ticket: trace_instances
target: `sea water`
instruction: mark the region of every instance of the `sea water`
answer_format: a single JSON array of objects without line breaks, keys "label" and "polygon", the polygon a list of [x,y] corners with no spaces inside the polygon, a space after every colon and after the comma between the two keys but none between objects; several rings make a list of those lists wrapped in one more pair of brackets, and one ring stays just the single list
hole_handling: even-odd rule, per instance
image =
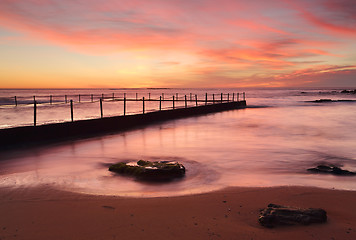
[{"label": "sea water", "polygon": [[[204,99],[205,93],[214,94],[218,100],[222,93],[225,98],[228,93],[231,100],[233,92],[236,101],[236,93],[246,92],[247,108],[216,113],[163,122],[123,132],[29,149],[13,150],[0,153],[0,187],[27,187],[47,185],[66,190],[92,194],[151,197],[158,196],[173,196],[206,192],[230,186],[251,186],[258,187],[294,185],[341,189],[356,190],[356,176],[339,176],[320,174],[311,174],[306,169],[322,164],[332,164],[351,171],[356,171],[356,94],[341,93],[341,89],[78,89],[49,90],[0,90],[2,102],[0,121],[2,128],[33,124],[33,94],[38,100],[38,124],[66,121],[70,120],[69,104],[63,103],[62,95],[74,100],[74,116],[78,119],[84,119],[100,117],[98,96],[109,96],[135,98],[149,98],[158,99],[163,94],[167,98],[177,94],[179,98],[192,93],[192,98]],[[163,160],[176,161],[183,163],[187,170],[185,178],[167,183],[154,183],[140,182],[133,178],[118,175],[108,171],[109,164],[124,161],[136,161],[141,159],[155,161]],[[121,101],[103,101],[104,116],[121,115],[123,110]],[[142,111],[142,102],[133,102],[126,107],[131,114]],[[22,96],[23,105],[13,106],[14,96]],[[159,102],[150,102],[147,111],[157,109]],[[320,99],[343,100],[348,101],[314,102]],[[46,102],[52,94],[52,105]],[[166,102],[164,108],[169,108],[172,102]],[[80,104],[77,98],[79,94],[83,95]],[[95,99],[91,102],[91,93]],[[196,105],[194,101],[188,104]]]}]

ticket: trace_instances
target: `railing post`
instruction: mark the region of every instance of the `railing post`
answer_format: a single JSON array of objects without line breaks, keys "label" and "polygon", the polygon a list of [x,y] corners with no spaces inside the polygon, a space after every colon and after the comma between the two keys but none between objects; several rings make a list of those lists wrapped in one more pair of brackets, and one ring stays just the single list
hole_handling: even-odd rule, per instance
[{"label": "railing post", "polygon": [[229,102],[229,92],[227,95],[227,102]]},{"label": "railing post", "polygon": [[103,118],[103,109],[102,102],[102,98],[100,98],[100,108],[101,118]]},{"label": "railing post", "polygon": [[18,97],[14,96],[15,104],[16,107],[17,105],[17,98]]},{"label": "railing post", "polygon": [[81,97],[80,93],[78,97],[79,103],[81,102]]},{"label": "railing post", "polygon": [[213,93],[213,104],[215,104],[215,97]]},{"label": "railing post", "polygon": [[221,93],[221,104],[223,101],[223,93]]},{"label": "railing post", "polygon": [[144,97],[142,98],[143,104],[143,114],[145,114],[145,98]]},{"label": "railing post", "polygon": [[93,102],[93,94],[91,94],[91,102]]},{"label": "railing post", "polygon": [[104,100],[104,94],[102,94],[102,100]]},{"label": "railing post", "polygon": [[185,108],[187,108],[187,96],[185,94]]},{"label": "railing post", "polygon": [[136,102],[138,99],[138,93],[136,93]]},{"label": "railing post", "polygon": [[37,104],[35,100],[34,101],[34,126],[36,126],[37,111]]},{"label": "railing post", "polygon": [[173,102],[172,100],[173,104],[173,109],[175,109],[175,99],[174,98],[175,96],[173,94]]},{"label": "railing post", "polygon": [[73,122],[74,121],[73,112],[73,100],[70,100],[71,116],[71,121]]},{"label": "railing post", "polygon": [[151,100],[151,95],[152,94],[148,93],[149,97],[149,100]]},{"label": "railing post", "polygon": [[208,94],[206,92],[205,97],[205,105],[207,105],[208,98]]},{"label": "railing post", "polygon": [[112,94],[112,100],[116,99],[115,98],[115,96],[113,92]]},{"label": "railing post", "polygon": [[65,95],[65,103],[67,103],[67,95]]},{"label": "railing post", "polygon": [[245,92],[243,92],[243,101],[245,101]]},{"label": "railing post", "polygon": [[198,106],[198,102],[197,95],[195,95],[196,105],[197,106]]},{"label": "railing post", "polygon": [[232,100],[233,103],[234,101],[234,94],[236,93],[233,93]]},{"label": "railing post", "polygon": [[124,93],[124,98],[126,98],[126,93]]},{"label": "railing post", "polygon": [[162,101],[161,103],[162,98],[161,100],[162,97],[160,95],[159,107],[159,111],[161,111],[162,107]]},{"label": "railing post", "polygon": [[125,117],[126,113],[126,98],[124,98],[124,114],[123,114]]},{"label": "railing post", "polygon": [[192,93],[190,93],[190,101],[192,101]]},{"label": "railing post", "polygon": [[52,95],[50,95],[50,104],[52,104]]},{"label": "railing post", "polygon": [[35,103],[36,99],[35,96],[33,96],[33,100]]},{"label": "railing post", "polygon": [[239,100],[239,93],[237,93],[237,103]]}]

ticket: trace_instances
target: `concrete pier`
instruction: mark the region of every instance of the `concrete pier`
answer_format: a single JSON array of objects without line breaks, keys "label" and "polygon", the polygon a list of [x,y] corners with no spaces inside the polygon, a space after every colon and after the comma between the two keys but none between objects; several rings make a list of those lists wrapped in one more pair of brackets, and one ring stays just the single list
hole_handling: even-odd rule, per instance
[{"label": "concrete pier", "polygon": [[18,127],[5,129],[0,129],[0,149],[14,148],[19,147],[24,147],[32,145],[39,145],[68,140],[91,137],[106,134],[110,134],[137,127],[169,120],[218,112],[229,110],[245,108],[246,106],[246,101],[225,102],[208,105],[203,105],[186,108],[177,108],[168,110],[151,112],[143,114],[109,117],[104,117],[96,119],[84,120],[80,120],[72,122],[68,122],[42,125]]}]

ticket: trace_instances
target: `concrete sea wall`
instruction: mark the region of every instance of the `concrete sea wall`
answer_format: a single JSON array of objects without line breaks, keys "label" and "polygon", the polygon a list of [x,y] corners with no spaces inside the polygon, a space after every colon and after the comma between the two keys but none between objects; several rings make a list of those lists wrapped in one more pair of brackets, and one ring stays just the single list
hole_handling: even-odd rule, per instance
[{"label": "concrete sea wall", "polygon": [[218,112],[235,109],[246,108],[246,101],[239,101],[237,102],[226,102],[209,105],[205,105],[186,108],[180,108],[161,111],[151,112],[143,114],[121,116],[98,118],[99,119],[81,120],[70,122],[59,123],[34,126],[28,126],[5,129],[0,129],[0,149],[51,143],[60,141],[97,136],[103,134],[109,134],[129,129],[163,121]]}]

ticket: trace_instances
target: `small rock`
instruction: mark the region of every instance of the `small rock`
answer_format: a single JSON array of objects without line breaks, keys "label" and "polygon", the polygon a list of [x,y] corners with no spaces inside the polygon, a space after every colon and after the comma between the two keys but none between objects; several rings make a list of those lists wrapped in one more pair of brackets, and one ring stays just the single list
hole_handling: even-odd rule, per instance
[{"label": "small rock", "polygon": [[320,165],[315,168],[311,168],[307,169],[308,171],[316,173],[324,173],[336,175],[349,176],[356,175],[356,173],[355,172],[347,171],[349,170],[344,170],[338,167],[331,165]]},{"label": "small rock", "polygon": [[317,208],[302,209],[293,207],[289,207],[273,204],[269,204],[267,208],[261,210],[259,218],[259,222],[262,226],[269,227],[273,227],[277,225],[291,225],[300,224],[307,225],[313,223],[323,223],[327,221],[327,215],[325,210]]},{"label": "small rock", "polygon": [[339,93],[353,94],[356,94],[356,89],[354,90],[343,90]]},{"label": "small rock", "polygon": [[101,207],[108,209],[114,210],[115,208],[115,207],[104,205]]}]

